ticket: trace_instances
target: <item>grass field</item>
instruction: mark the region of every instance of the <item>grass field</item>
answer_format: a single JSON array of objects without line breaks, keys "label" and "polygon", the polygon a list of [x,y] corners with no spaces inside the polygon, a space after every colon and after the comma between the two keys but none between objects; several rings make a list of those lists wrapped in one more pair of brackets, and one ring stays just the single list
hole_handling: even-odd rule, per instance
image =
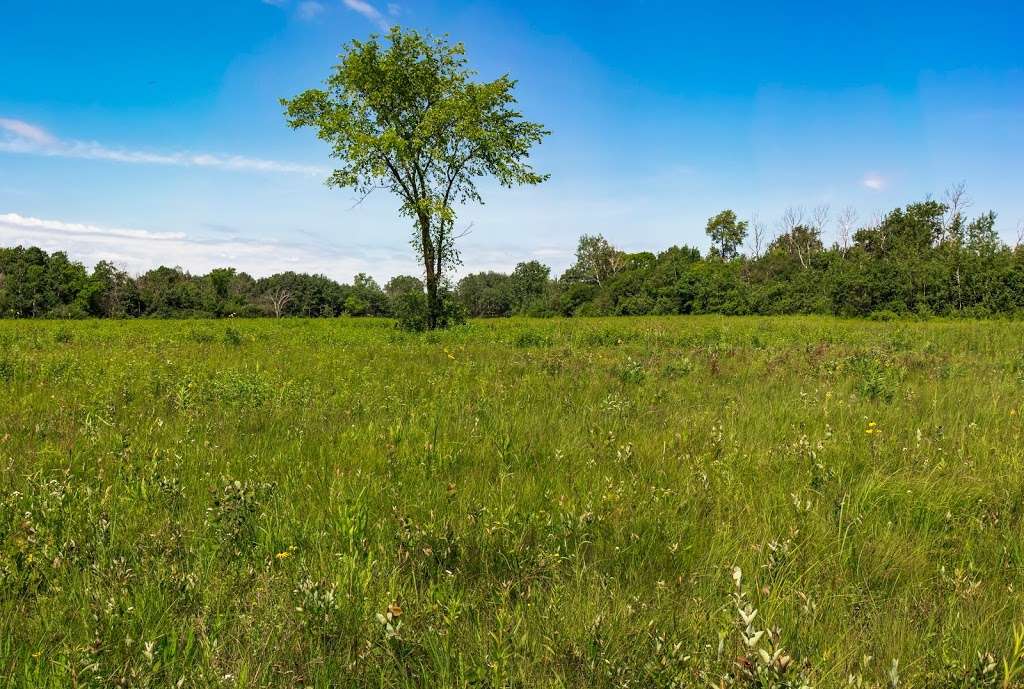
[{"label": "grass field", "polygon": [[483,321],[438,334],[408,335],[379,320],[0,322],[0,679],[15,687],[470,687],[1020,687],[1024,606],[1024,324],[1005,322],[874,323],[814,318],[678,318]]}]

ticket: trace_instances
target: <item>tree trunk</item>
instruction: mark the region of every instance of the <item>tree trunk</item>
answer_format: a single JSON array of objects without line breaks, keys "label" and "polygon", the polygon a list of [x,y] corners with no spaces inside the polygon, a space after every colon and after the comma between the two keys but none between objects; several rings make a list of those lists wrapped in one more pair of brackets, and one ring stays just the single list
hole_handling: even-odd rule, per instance
[{"label": "tree trunk", "polygon": [[419,221],[421,235],[422,253],[424,262],[427,293],[426,310],[426,328],[430,331],[439,327],[441,318],[441,301],[439,291],[439,280],[440,276],[435,261],[435,249],[431,238],[430,217],[421,213]]},{"label": "tree trunk", "polygon": [[433,330],[440,327],[442,314],[441,301],[437,275],[431,270],[427,277],[426,283],[427,289],[427,329]]}]

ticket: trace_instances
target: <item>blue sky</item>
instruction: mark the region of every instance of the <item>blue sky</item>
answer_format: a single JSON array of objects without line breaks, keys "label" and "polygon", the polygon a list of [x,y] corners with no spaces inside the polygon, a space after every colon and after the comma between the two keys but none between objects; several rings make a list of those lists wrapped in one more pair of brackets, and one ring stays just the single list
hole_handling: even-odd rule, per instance
[{"label": "blue sky", "polygon": [[1024,215],[1024,4],[1017,2],[702,3],[634,2],[457,2],[453,0],[181,0],[166,3],[3,0],[0,14],[0,244],[31,243],[68,252],[89,264],[107,258],[137,272],[163,263],[201,272],[227,264],[261,275],[283,270],[319,271],[344,280],[361,270],[383,279],[417,271],[408,242],[411,230],[384,192],[353,209],[354,193],[322,185],[331,160],[313,134],[286,128],[277,100],[321,83],[344,43],[396,23],[461,39],[482,79],[512,73],[523,113],[554,132],[535,154],[536,165],[553,177],[542,187],[507,191],[483,184],[487,205],[462,209],[464,271],[512,268],[518,261],[539,258],[559,271],[569,265],[578,235],[599,232],[627,250],[658,250],[673,244],[705,245],[705,219],[727,206],[772,228],[787,206],[855,208],[861,220],[965,181],[976,211],[996,209],[1003,238],[1014,242]]}]

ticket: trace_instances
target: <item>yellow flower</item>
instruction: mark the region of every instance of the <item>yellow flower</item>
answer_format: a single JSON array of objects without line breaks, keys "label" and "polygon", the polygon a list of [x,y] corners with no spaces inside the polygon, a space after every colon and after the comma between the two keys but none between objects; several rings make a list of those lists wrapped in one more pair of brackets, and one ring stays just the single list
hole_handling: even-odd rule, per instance
[{"label": "yellow flower", "polygon": [[283,560],[291,556],[290,550],[286,550],[275,554],[275,558],[279,560]]}]

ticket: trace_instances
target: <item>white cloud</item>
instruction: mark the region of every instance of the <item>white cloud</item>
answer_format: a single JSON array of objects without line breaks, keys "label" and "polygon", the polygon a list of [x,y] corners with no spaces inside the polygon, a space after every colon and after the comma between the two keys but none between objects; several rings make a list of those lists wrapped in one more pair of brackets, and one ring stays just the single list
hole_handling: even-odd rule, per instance
[{"label": "white cloud", "polygon": [[314,0],[308,0],[299,3],[297,10],[297,14],[300,19],[307,21],[314,19],[322,13],[325,9],[324,5]]},{"label": "white cloud", "polygon": [[389,23],[378,9],[364,0],[342,0],[345,6],[361,15],[378,26],[382,31],[386,31],[390,28]]},{"label": "white cloud", "polygon": [[176,240],[185,239],[185,235],[181,233],[155,233],[143,230],[116,228],[103,228],[91,225],[50,220],[42,220],[37,218],[22,216],[16,213],[0,214],[0,225],[8,228],[17,227],[30,232],[42,231],[73,236],[93,236],[114,237],[128,239],[145,239],[157,241],[164,240]]},{"label": "white cloud", "polygon": [[0,130],[6,133],[9,137],[23,140],[27,142],[42,146],[54,144],[56,139],[43,129],[39,127],[23,121],[9,118],[0,118]]},{"label": "white cloud", "polygon": [[325,168],[314,166],[234,155],[221,155],[185,152],[157,153],[148,151],[114,148],[99,143],[60,139],[38,126],[16,119],[0,118],[0,152],[108,161],[124,163],[216,168],[225,170],[307,174],[322,176],[328,172]]},{"label": "white cloud", "polygon": [[883,190],[886,186],[886,180],[881,176],[875,173],[868,173],[862,180],[862,186],[870,190],[879,191]]}]

